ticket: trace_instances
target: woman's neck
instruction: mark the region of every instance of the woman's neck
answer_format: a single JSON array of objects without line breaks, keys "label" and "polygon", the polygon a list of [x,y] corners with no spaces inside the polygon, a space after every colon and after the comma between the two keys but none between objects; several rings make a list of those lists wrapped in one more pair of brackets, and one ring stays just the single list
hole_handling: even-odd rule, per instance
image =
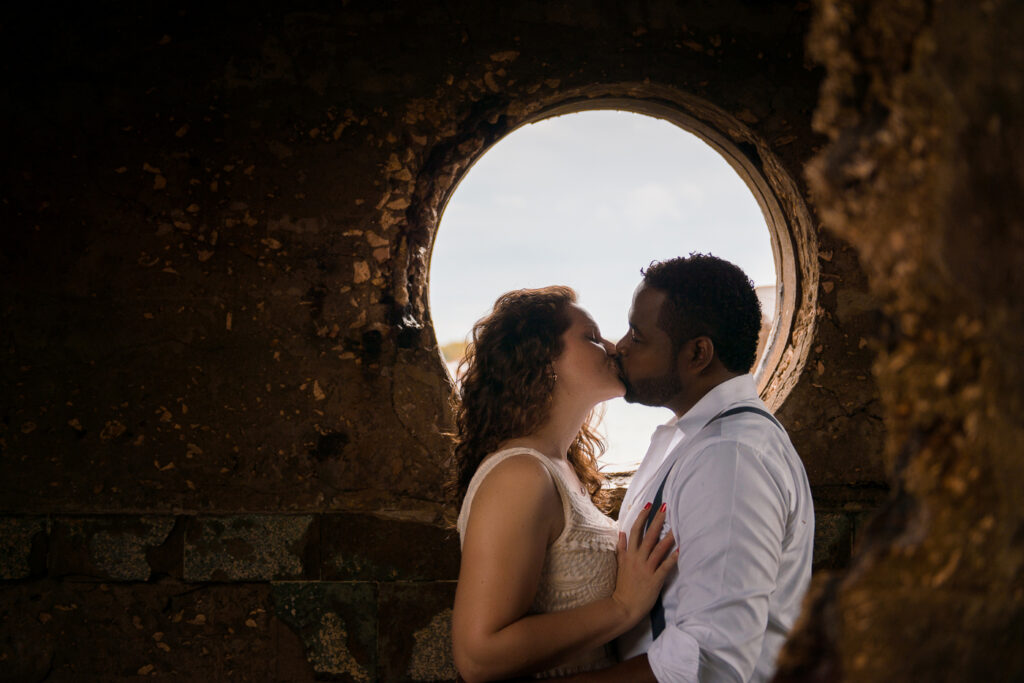
[{"label": "woman's neck", "polygon": [[508,440],[504,446],[523,446],[532,448],[552,458],[565,460],[570,446],[576,438],[586,418],[593,406],[572,405],[565,401],[561,401],[556,398],[552,403],[551,412],[547,420],[538,428],[528,435]]}]

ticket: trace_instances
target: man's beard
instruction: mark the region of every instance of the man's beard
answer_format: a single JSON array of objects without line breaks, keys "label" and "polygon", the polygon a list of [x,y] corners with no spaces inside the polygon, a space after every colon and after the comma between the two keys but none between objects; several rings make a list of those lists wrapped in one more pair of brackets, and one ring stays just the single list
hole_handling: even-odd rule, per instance
[{"label": "man's beard", "polygon": [[626,389],[624,398],[626,402],[659,407],[665,406],[668,402],[682,391],[682,384],[674,366],[671,370],[662,376],[631,381],[624,372],[620,374]]}]

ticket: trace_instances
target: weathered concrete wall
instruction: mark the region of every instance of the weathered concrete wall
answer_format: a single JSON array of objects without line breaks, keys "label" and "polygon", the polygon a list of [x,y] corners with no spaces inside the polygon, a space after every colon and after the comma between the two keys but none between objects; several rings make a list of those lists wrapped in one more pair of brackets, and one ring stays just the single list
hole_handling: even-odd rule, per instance
[{"label": "weathered concrete wall", "polygon": [[[655,0],[596,8],[590,3],[346,3],[340,8],[284,9],[277,3],[156,9],[113,3],[51,15],[14,9],[2,24],[4,162],[0,178],[4,416],[0,436],[0,677],[59,680],[172,674],[190,678],[313,680],[432,680],[452,677],[445,633],[457,564],[457,544],[442,524],[450,382],[437,354],[426,303],[429,253],[440,208],[460,173],[491,144],[515,126],[556,106],[590,107],[600,96],[670,107],[683,100],[707,103],[752,163],[793,183],[782,203],[805,203],[803,167],[825,140],[810,129],[823,71],[804,54],[810,6],[729,1],[698,7]],[[860,264],[880,267],[873,251],[860,252],[814,225],[795,247],[805,255],[797,297],[805,304],[789,363],[802,363],[779,410],[807,464],[819,506],[817,567],[843,568],[865,515],[887,495],[879,390],[870,373],[883,318]]]},{"label": "weathered concrete wall", "polygon": [[896,680],[1007,681],[1024,678],[1024,552],[1020,498],[1024,485],[1024,359],[1020,340],[1024,337],[1024,172],[1024,55],[1019,38],[1024,30],[1024,6],[1015,2],[958,3],[912,1],[820,2],[810,40],[811,51],[828,70],[814,123],[831,139],[807,172],[825,224],[857,248],[874,293],[885,302],[887,334],[875,370],[880,382],[887,429],[886,468],[894,478],[896,495],[869,530],[848,575],[825,582],[792,650],[783,680],[892,681]]}]

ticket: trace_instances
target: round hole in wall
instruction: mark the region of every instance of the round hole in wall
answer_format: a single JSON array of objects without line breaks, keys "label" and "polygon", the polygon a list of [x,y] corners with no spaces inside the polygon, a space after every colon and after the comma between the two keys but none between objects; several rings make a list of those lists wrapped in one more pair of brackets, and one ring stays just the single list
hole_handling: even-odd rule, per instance
[{"label": "round hole in wall", "polygon": [[[634,88],[629,97],[578,96],[530,110],[496,141],[485,142],[464,157],[449,159],[453,183],[434,194],[446,211],[435,229],[430,268],[430,311],[439,343],[453,361],[472,323],[487,312],[496,295],[513,288],[559,283],[574,286],[608,338],[615,339],[623,332],[631,291],[640,278],[639,268],[654,260],[704,250],[738,263],[759,286],[763,304],[775,307],[754,372],[762,395],[771,408],[778,408],[793,385],[806,356],[816,283],[813,231],[795,184],[765,146],[738,121],[702,101],[683,96],[638,98]],[[670,163],[644,180],[602,184],[602,154],[622,159],[615,145],[628,147],[636,139],[592,139],[582,171],[555,170],[565,137],[587,137],[590,120],[623,112],[646,115],[629,117],[637,127],[659,127]],[[606,419],[610,433],[609,470],[626,469],[642,456],[651,427],[669,414],[616,401]],[[714,209],[712,191],[686,179],[687,160],[699,152],[712,155],[714,163],[704,173],[710,187],[727,175],[733,186],[718,189],[736,205]],[[737,211],[749,230],[745,235],[721,228]],[[601,246],[604,255],[581,257],[582,246]],[[601,286],[602,275],[615,267],[621,271]],[[621,416],[621,412],[646,412],[646,420]],[[543,185],[544,193],[526,191],[531,182]],[[589,198],[574,191],[581,186],[590,188]],[[760,254],[761,265],[742,253]],[[666,142],[686,140],[680,149]],[[518,153],[531,163],[515,161]]]}]

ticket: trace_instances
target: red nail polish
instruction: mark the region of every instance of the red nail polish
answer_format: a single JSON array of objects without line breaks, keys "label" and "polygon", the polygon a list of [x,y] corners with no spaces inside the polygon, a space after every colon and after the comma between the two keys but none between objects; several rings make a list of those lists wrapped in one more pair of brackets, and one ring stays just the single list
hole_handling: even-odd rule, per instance
[{"label": "red nail polish", "polygon": [[645,511],[651,508],[653,503],[649,502],[644,506],[643,510],[645,510]]},{"label": "red nail polish", "polygon": [[666,509],[667,505],[667,503],[662,503],[661,507],[659,508],[659,512],[663,511]]}]

